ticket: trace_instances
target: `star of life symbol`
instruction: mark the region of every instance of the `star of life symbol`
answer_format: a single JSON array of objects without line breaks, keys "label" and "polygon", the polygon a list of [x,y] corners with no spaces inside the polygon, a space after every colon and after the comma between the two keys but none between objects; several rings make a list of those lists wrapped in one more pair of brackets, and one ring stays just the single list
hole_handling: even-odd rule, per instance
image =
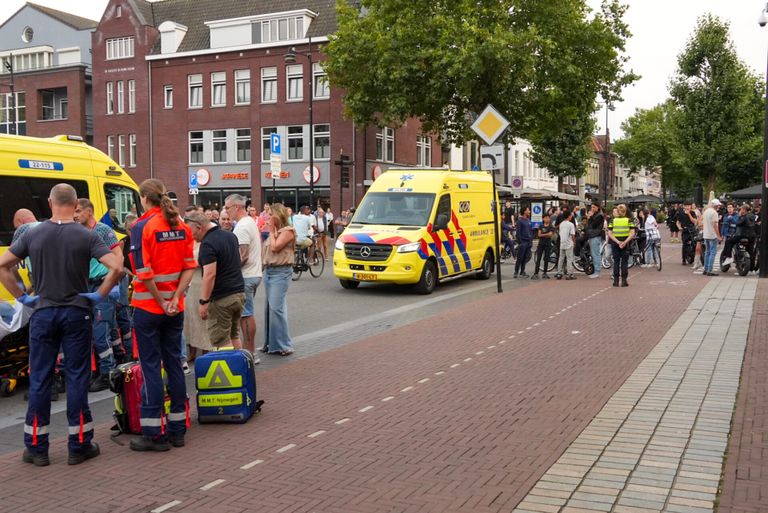
[{"label": "star of life symbol", "polygon": [[406,181],[414,179],[414,175],[412,174],[405,174],[400,177],[401,181]]}]

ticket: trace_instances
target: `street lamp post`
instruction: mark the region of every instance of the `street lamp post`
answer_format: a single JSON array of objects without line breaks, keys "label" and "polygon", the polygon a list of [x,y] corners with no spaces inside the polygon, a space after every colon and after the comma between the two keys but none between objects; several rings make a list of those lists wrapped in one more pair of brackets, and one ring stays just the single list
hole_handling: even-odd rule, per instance
[{"label": "street lamp post", "polygon": [[302,55],[307,58],[309,65],[308,76],[310,77],[308,82],[309,86],[308,90],[309,96],[308,103],[309,107],[309,168],[310,208],[313,212],[316,208],[314,201],[314,183],[315,179],[314,170],[314,149],[313,126],[313,104],[314,90],[313,77],[312,42],[310,36],[308,40],[309,51],[305,54],[296,52],[295,47],[291,47],[288,52],[284,57],[285,64],[292,64],[296,62],[296,55]]},{"label": "street lamp post", "polygon": [[610,154],[609,139],[610,137],[608,125],[609,117],[609,111],[614,109],[613,105],[609,102],[605,101],[606,110],[606,121],[605,125],[606,133],[603,148],[603,153],[604,157],[603,162],[603,178],[602,182],[603,194],[603,209],[607,203],[608,187],[610,175]]},{"label": "street lamp post", "polygon": [[[764,147],[763,168],[761,171],[761,204],[760,223],[759,274],[760,278],[768,278],[768,172],[768,81],[766,87],[765,109],[764,132]],[[761,27],[765,27],[768,23],[768,2],[763,10],[759,18],[758,22]],[[768,68],[767,66],[766,76],[768,80]]]}]

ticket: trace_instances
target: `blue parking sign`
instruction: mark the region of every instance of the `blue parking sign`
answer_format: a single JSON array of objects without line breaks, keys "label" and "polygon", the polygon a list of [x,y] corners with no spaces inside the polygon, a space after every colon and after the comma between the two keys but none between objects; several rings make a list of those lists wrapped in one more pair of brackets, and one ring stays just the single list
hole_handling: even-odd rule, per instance
[{"label": "blue parking sign", "polygon": [[275,133],[270,134],[270,139],[271,153],[281,155],[281,144],[280,135]]},{"label": "blue parking sign", "polygon": [[189,173],[189,188],[192,189],[197,189],[198,187],[198,182],[197,173],[194,171]]}]

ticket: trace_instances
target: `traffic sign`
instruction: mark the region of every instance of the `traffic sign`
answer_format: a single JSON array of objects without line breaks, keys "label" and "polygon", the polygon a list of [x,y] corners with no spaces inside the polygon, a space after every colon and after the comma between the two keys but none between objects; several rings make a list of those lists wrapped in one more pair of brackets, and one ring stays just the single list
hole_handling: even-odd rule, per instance
[{"label": "traffic sign", "polygon": [[489,104],[478,117],[471,127],[488,145],[492,145],[505,130],[509,125],[509,121],[504,118],[493,106]]},{"label": "traffic sign", "polygon": [[523,188],[523,181],[524,177],[522,176],[513,176],[511,180],[511,186],[512,190],[517,192],[521,192]]},{"label": "traffic sign", "polygon": [[[320,177],[320,170],[317,166],[313,166],[312,180],[313,184],[317,183]],[[310,184],[310,167],[306,166],[303,171],[303,177],[306,182]]]},{"label": "traffic sign", "polygon": [[542,203],[531,203],[531,224],[534,229],[540,227],[543,221],[543,207]]},{"label": "traffic sign", "polygon": [[199,194],[199,190],[196,188],[190,188],[189,191],[189,195],[197,195]]},{"label": "traffic sign", "polygon": [[484,145],[480,147],[482,168],[485,170],[500,170],[503,168],[504,160],[504,144],[499,144],[495,145],[487,146]]},{"label": "traffic sign", "polygon": [[270,158],[270,170],[272,174],[272,179],[280,179],[281,165],[281,158],[279,154],[272,154]]},{"label": "traffic sign", "polygon": [[281,140],[280,135],[276,133],[272,133],[270,136],[270,141],[271,153],[274,154],[281,155]]},{"label": "traffic sign", "polygon": [[[198,172],[194,171],[189,173],[189,189],[192,190],[197,190],[198,188],[198,180],[197,173]],[[189,193],[192,194],[194,193]]]}]

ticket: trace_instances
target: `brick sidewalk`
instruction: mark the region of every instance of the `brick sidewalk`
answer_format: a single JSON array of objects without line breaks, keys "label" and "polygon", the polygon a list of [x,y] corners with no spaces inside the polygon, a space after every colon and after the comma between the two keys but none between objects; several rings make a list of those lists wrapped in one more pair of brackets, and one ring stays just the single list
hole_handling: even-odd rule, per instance
[{"label": "brick sidewalk", "polygon": [[164,454],[139,454],[109,442],[106,424],[96,430],[104,455],[77,467],[65,466],[66,446],[60,442],[51,447],[52,467],[38,468],[20,463],[20,452],[0,458],[0,497],[4,510],[15,511],[173,511],[301,511],[334,512],[393,511],[510,511],[578,435],[651,350],[709,279],[693,275],[669,257],[664,272],[633,270],[630,288],[611,288],[609,279],[540,283],[513,294],[495,295],[470,305],[273,370],[259,373],[260,396],[267,401],[263,413],[244,426],[192,426],[187,447]]},{"label": "brick sidewalk", "polygon": [[732,427],[732,432],[725,469],[718,513],[758,513],[768,511],[768,381],[766,377],[768,373],[768,282],[760,280],[751,322],[741,379],[741,386],[737,400]]}]

